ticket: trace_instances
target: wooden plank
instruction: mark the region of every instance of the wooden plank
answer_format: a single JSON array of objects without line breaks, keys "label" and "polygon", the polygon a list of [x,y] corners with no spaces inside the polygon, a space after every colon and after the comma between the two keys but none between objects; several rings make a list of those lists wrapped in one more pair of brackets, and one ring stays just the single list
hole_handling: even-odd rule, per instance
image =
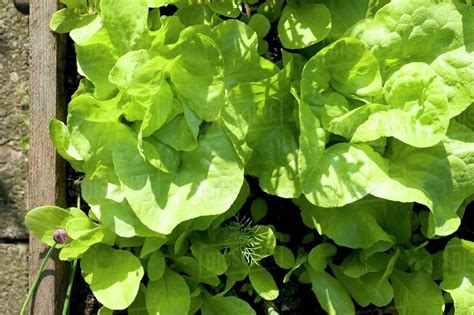
[{"label": "wooden plank", "polygon": [[[30,126],[29,134],[30,138],[29,163],[28,198],[28,208],[32,208],[44,205],[65,205],[65,164],[58,156],[49,138],[48,127],[49,121],[55,117],[64,118],[66,108],[64,100],[64,64],[65,38],[54,35],[49,28],[49,21],[52,15],[58,8],[57,0],[30,0],[30,23],[29,27],[30,37]],[[30,314],[52,315],[61,313],[67,281],[68,264],[60,261],[55,257],[49,261],[41,283],[31,305]],[[29,265],[30,285],[36,274],[40,263],[47,249],[40,241],[31,235],[30,240],[30,255]]]}]

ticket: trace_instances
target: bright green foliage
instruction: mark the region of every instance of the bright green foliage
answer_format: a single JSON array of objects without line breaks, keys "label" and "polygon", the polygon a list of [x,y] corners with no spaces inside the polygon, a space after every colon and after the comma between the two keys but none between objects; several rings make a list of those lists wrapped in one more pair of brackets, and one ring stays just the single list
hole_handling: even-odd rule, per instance
[{"label": "bright green foliage", "polygon": [[186,314],[190,307],[190,291],[183,277],[169,269],[166,269],[163,276],[160,280],[149,282],[146,294],[146,306],[149,314]]},{"label": "bright green foliage", "polygon": [[89,285],[93,293],[102,304],[112,310],[119,310],[127,308],[134,300],[139,289],[140,281],[143,276],[144,272],[140,262],[133,254],[127,251],[114,249],[109,246],[101,245],[96,245],[86,252],[81,261],[81,267],[83,276],[85,280]]},{"label": "bright green foliage", "polygon": [[291,269],[295,263],[295,259],[294,255],[291,250],[287,247],[283,246],[277,246],[275,248],[273,256],[277,265],[281,268],[286,269]]},{"label": "bright green foliage", "polygon": [[472,302],[474,299],[474,268],[472,263],[474,258],[474,243],[470,241],[454,238],[447,245],[443,253],[443,281],[440,286],[445,291],[449,292],[454,301],[456,312],[456,314],[471,314],[474,310],[474,303]]},{"label": "bright green foliage", "polygon": [[403,272],[396,272],[392,277],[392,281],[394,292],[394,300],[398,311],[401,315],[416,314],[443,314],[444,302],[441,291],[428,274],[421,272],[411,274]]},{"label": "bright green foliage", "polygon": [[67,210],[58,207],[50,206],[45,207],[40,207],[36,208],[29,212],[26,218],[25,222],[28,229],[39,239],[47,245],[52,246],[55,242],[53,238],[53,233],[56,229],[61,228],[65,228],[68,221],[74,218]]},{"label": "bright green foliage", "polygon": [[154,251],[150,256],[147,266],[147,272],[148,276],[151,281],[156,281],[160,279],[164,275],[166,266],[165,256],[163,254],[159,249],[158,251]]},{"label": "bright green foliage", "polygon": [[216,315],[228,315],[237,314],[248,315],[252,315],[256,314],[249,304],[242,300],[235,297],[206,296],[203,302],[202,308],[201,310],[203,314]]},{"label": "bright green foliage", "polygon": [[318,4],[299,4],[297,5],[287,4],[284,8],[278,23],[278,32],[284,48],[291,49],[305,48],[322,40],[327,36],[331,29],[331,20],[330,13],[326,6]]},{"label": "bright green foliage", "polygon": [[322,308],[330,315],[341,314],[355,314],[353,303],[349,295],[335,278],[323,271],[322,272],[313,270],[309,267],[307,269],[310,275],[312,286],[312,288]]},{"label": "bright green foliage", "polygon": [[[49,25],[55,33],[69,33],[76,51],[78,73],[83,77],[69,104],[67,121],[52,120],[48,130],[59,155],[81,174],[81,196],[91,208],[87,213],[75,208],[41,207],[29,211],[25,224],[44,243],[54,246],[53,231],[62,228],[69,234],[65,244],[58,245],[60,260],[81,260],[82,275],[103,307],[99,314],[109,314],[114,310],[163,315],[206,314],[256,314],[257,309],[273,314],[288,291],[280,284],[299,280],[301,287],[314,292],[321,309],[330,314],[354,314],[357,308],[378,306],[378,312],[388,312],[394,304],[399,314],[441,314],[446,311],[461,315],[474,313],[474,251],[472,241],[449,237],[463,226],[462,218],[474,196],[474,11],[471,0],[287,0],[243,1],[133,0],[61,0],[65,7],[54,14]],[[278,198],[292,199],[298,209],[288,208],[289,202]],[[254,303],[237,298],[245,293]]]},{"label": "bright green foliage", "polygon": [[266,300],[274,300],[279,296],[279,291],[275,282],[271,274],[264,268],[256,266],[250,269],[249,276],[249,280],[253,287],[262,298]]}]

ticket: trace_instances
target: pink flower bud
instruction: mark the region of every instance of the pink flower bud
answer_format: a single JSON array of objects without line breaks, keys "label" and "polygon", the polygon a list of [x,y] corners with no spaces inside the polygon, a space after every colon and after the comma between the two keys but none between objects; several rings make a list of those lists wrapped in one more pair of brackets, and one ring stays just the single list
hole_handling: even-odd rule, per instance
[{"label": "pink flower bud", "polygon": [[59,228],[53,232],[53,239],[59,244],[63,244],[67,242],[68,236],[68,235],[65,229]]}]

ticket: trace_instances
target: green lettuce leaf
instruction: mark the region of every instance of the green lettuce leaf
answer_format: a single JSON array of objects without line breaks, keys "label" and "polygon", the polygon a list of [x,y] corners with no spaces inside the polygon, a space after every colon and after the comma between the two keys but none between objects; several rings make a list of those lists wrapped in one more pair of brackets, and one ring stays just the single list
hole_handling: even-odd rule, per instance
[{"label": "green lettuce leaf", "polygon": [[474,301],[474,268],[472,262],[474,258],[474,244],[473,242],[456,238],[449,241],[443,252],[443,282],[439,285],[443,290],[449,293],[454,301],[455,314],[468,314],[474,312],[474,304],[471,302]]},{"label": "green lettuce leaf", "polygon": [[430,66],[423,63],[409,63],[393,74],[385,84],[385,98],[391,109],[384,111],[378,111],[369,116],[367,121],[359,126],[352,137],[352,142],[365,142],[379,139],[381,137],[394,137],[412,146],[419,147],[430,147],[436,145],[444,136],[449,125],[448,102],[446,87],[443,81]]},{"label": "green lettuce leaf", "polygon": [[103,23],[109,34],[113,44],[117,49],[120,55],[136,48],[145,46],[146,38],[145,38],[147,27],[148,6],[146,0],[126,1],[128,0],[100,0],[101,15],[103,18]]},{"label": "green lettuce leaf", "polygon": [[355,314],[355,311],[353,303],[348,293],[337,280],[326,272],[315,271],[308,267],[307,269],[309,273],[312,285],[312,289],[322,308],[330,315],[343,314]]},{"label": "green lettuce leaf", "polygon": [[367,19],[354,26],[350,35],[361,39],[370,49],[381,63],[382,68],[396,67],[406,62],[414,61],[431,62],[434,58],[443,53],[464,45],[463,17],[455,5],[456,1],[418,0],[397,0],[389,3],[378,11],[373,18]]},{"label": "green lettuce leaf", "polygon": [[398,141],[392,141],[387,154],[390,164],[389,177],[375,189],[371,191],[372,195],[390,200],[405,202],[416,202],[426,205],[431,211],[428,232],[428,236],[439,235],[448,235],[454,232],[459,226],[460,220],[456,212],[466,198],[473,194],[474,185],[471,179],[473,175],[473,162],[472,157],[474,137],[473,131],[462,125],[452,121],[446,136],[440,144],[430,148],[417,148],[409,146]]},{"label": "green lettuce leaf", "polygon": [[220,297],[222,296],[210,296],[209,294],[205,294],[205,297],[201,309],[201,313],[208,315],[229,315],[233,314],[250,315],[255,315],[256,313],[248,303],[234,296]]},{"label": "green lettuce leaf", "polygon": [[[346,143],[338,143],[328,148],[323,154],[319,160],[312,161],[315,165],[305,173],[305,177],[300,180],[303,182],[303,191],[307,199],[315,205],[322,207],[340,207],[356,201],[371,193],[375,189],[386,179],[388,171],[388,163],[377,153],[370,146],[363,144],[353,145]],[[308,155],[307,159],[311,159]]]},{"label": "green lettuce leaf", "polygon": [[95,245],[85,253],[80,262],[81,270],[82,274],[98,301],[111,310],[122,310],[127,308],[134,300],[138,292],[141,280],[144,274],[143,268],[138,258],[128,251],[114,249],[109,246],[103,245]]},{"label": "green lettuce leaf", "polygon": [[338,266],[331,265],[331,270],[335,273],[336,278],[360,306],[367,307],[370,303],[380,307],[388,305],[393,300],[393,289],[388,280],[382,279],[383,275],[383,272],[373,273],[369,273],[358,278],[353,278],[349,277],[344,274],[344,269]]},{"label": "green lettuce leaf", "polygon": [[407,273],[400,271],[395,271],[391,276],[394,294],[394,300],[397,310],[400,315],[417,314],[434,314],[432,315],[443,314],[444,306],[444,301],[441,291],[429,275],[423,272],[411,273]]},{"label": "green lettuce leaf", "polygon": [[307,47],[323,40],[329,33],[331,29],[331,16],[327,7],[321,4],[304,3],[295,5],[288,4],[284,7],[278,23],[278,34],[283,46],[288,49],[297,49]]},{"label": "green lettuce leaf", "polygon": [[381,199],[377,199],[369,196],[363,199],[339,208],[321,208],[311,204],[303,198],[297,199],[297,204],[300,208],[303,221],[308,227],[317,229],[321,235],[325,235],[332,239],[337,245],[353,248],[369,248],[375,245],[380,246],[380,250],[388,249],[396,240],[407,241],[411,233],[411,204],[405,203],[396,203]]},{"label": "green lettuce leaf", "polygon": [[303,70],[301,84],[301,91],[302,99],[312,106],[324,106],[324,98],[322,94],[325,92],[335,91],[347,97],[361,98],[375,96],[381,94],[382,90],[382,81],[377,60],[361,41],[355,38],[343,38],[325,47],[307,62]]},{"label": "green lettuce leaf", "polygon": [[187,314],[190,307],[191,300],[190,297],[190,291],[183,277],[167,267],[164,274],[160,280],[149,282],[146,294],[146,306],[148,314]]},{"label": "green lettuce leaf", "polygon": [[450,118],[456,116],[466,110],[474,101],[474,53],[465,47],[462,47],[441,55],[432,62],[431,66],[434,70],[444,81],[448,90],[448,102],[449,116]]},{"label": "green lettuce leaf", "polygon": [[204,131],[200,138],[198,148],[192,151],[182,153],[180,168],[173,174],[163,173],[147,163],[133,146],[124,147],[113,155],[115,171],[121,182],[125,197],[138,217],[148,228],[159,233],[168,234],[181,222],[201,216],[219,214],[227,211],[238,195],[243,182],[243,169],[231,144],[220,127],[211,126]]}]

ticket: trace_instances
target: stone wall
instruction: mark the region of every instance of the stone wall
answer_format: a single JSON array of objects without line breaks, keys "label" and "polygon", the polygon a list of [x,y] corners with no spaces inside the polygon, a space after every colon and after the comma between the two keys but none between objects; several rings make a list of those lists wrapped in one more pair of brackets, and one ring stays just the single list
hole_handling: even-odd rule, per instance
[{"label": "stone wall", "polygon": [[23,223],[26,210],[26,188],[28,139],[27,135],[28,123],[27,117],[28,105],[28,17],[21,14],[13,7],[12,0],[0,0],[0,315],[18,314],[20,308],[27,290],[28,276],[28,235]]}]

